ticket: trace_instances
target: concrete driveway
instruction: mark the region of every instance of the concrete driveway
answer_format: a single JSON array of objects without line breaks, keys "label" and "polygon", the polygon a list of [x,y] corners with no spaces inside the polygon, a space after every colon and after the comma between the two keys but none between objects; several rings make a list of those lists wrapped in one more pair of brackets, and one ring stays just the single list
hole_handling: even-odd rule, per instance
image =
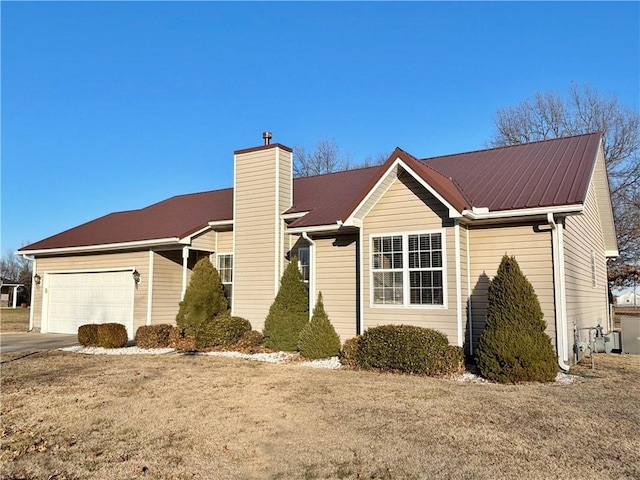
[{"label": "concrete driveway", "polygon": [[26,333],[2,333],[0,336],[0,353],[37,351],[60,348],[69,346],[78,345],[77,335],[73,334]]}]

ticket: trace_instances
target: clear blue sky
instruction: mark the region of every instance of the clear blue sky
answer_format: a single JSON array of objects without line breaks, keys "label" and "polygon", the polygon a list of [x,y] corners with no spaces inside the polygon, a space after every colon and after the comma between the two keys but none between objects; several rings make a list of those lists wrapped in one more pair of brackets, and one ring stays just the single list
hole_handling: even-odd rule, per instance
[{"label": "clear blue sky", "polygon": [[36,241],[111,212],[143,207],[171,196],[232,186],[233,150],[260,145],[263,130],[272,130],[276,142],[311,147],[321,138],[330,137],[356,161],[401,147],[419,158],[483,148],[493,132],[493,116],[499,108],[515,105],[537,91],[566,92],[571,82],[590,83],[601,93],[614,94],[625,104],[639,106],[640,58],[640,11],[639,2],[447,3],[375,3],[85,2],[1,2],[2,117],[2,252]]}]

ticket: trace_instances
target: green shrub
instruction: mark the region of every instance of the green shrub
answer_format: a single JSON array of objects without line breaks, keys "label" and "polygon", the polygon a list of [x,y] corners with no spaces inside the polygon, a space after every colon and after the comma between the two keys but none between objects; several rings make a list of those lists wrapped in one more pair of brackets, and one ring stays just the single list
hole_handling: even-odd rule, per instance
[{"label": "green shrub", "polygon": [[89,347],[93,347],[98,346],[98,324],[87,324],[81,325],[78,329],[78,341],[82,346]]},{"label": "green shrub", "polygon": [[515,383],[523,381],[532,381],[547,382],[554,381],[558,369],[551,339],[545,332],[546,325],[538,299],[532,286],[522,272],[515,258],[504,255],[496,275],[488,286],[486,327],[480,338],[476,352],[480,374],[490,380],[502,383]]},{"label": "green shrub", "polygon": [[240,339],[232,346],[232,349],[238,351],[246,353],[255,353],[261,348],[263,344],[264,338],[262,333],[254,330],[251,330],[244,333]]},{"label": "green shrub", "polygon": [[128,337],[125,325],[118,323],[105,323],[98,325],[97,333],[98,339],[98,346],[105,348],[121,348],[127,345]]},{"label": "green shrub", "polygon": [[266,318],[263,332],[265,346],[274,350],[293,351],[297,349],[301,331],[309,323],[308,312],[308,291],[301,274],[298,265],[297,258],[293,257],[282,276],[280,288]]},{"label": "green shrub", "polygon": [[144,349],[161,348],[166,348],[169,343],[169,337],[170,333],[174,327],[167,324],[154,325],[142,326],[137,329],[134,341],[137,346]]},{"label": "green shrub", "polygon": [[173,327],[169,334],[168,342],[168,346],[182,352],[192,352],[197,350],[195,338],[193,337],[186,337],[184,333],[184,329],[177,327]]},{"label": "green shrub", "polygon": [[227,347],[235,343],[247,332],[251,331],[251,325],[249,321],[243,318],[229,315],[224,313],[209,319],[202,323],[196,334],[196,346],[199,348],[207,348],[219,346]]},{"label": "green shrub", "polygon": [[377,369],[435,376],[448,373],[451,369],[446,359],[448,344],[447,336],[436,330],[414,326],[402,325],[384,325],[368,329],[359,339],[356,360],[357,365],[365,369]]},{"label": "green shrub", "polygon": [[443,358],[443,363],[441,368],[442,374],[454,374],[459,373],[463,371],[465,366],[465,358],[464,351],[463,347],[449,345],[445,351]]},{"label": "green shrub", "polygon": [[300,334],[300,338],[298,344],[298,349],[304,357],[311,359],[329,358],[338,355],[341,346],[339,337],[325,312],[322,297],[322,293],[320,292],[310,321],[303,329]]},{"label": "green shrub", "polygon": [[360,336],[356,336],[349,339],[345,341],[339,353],[339,359],[342,365],[353,367],[357,367],[357,355],[359,346]]},{"label": "green shrub", "polygon": [[184,299],[179,304],[179,311],[176,317],[177,326],[185,330],[185,335],[194,337],[203,322],[228,310],[228,303],[224,295],[223,288],[218,272],[207,257],[197,262],[193,270],[193,274],[185,293]]}]

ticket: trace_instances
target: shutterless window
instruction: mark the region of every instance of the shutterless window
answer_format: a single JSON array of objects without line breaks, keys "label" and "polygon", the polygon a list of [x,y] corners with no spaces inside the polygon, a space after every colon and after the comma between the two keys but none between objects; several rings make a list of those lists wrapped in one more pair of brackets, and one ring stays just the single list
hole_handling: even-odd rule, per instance
[{"label": "shutterless window", "polygon": [[309,247],[301,247],[297,249],[297,257],[299,264],[299,268],[305,282],[309,282],[310,268],[310,254]]},{"label": "shutterless window", "polygon": [[233,254],[223,254],[217,256],[217,268],[222,282],[225,295],[228,301],[231,307],[232,296],[233,290]]},{"label": "shutterless window", "polygon": [[444,305],[444,271],[442,233],[421,233],[372,237],[371,253],[373,292],[373,303],[380,305]]}]

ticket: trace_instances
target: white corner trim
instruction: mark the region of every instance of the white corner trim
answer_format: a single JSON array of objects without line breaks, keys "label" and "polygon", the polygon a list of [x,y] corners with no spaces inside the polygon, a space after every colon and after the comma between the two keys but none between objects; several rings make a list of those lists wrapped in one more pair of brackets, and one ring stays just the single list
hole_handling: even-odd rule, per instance
[{"label": "white corner trim", "polygon": [[146,325],[151,325],[152,317],[153,291],[154,260],[154,253],[152,249],[149,249],[148,269],[147,290],[147,310]]},{"label": "white corner trim", "polygon": [[467,316],[469,336],[469,352],[472,356],[474,352],[473,337],[473,318],[472,303],[471,270],[470,239],[469,228],[465,228],[466,232],[466,245],[467,267]]},{"label": "white corner trim", "polygon": [[460,251],[461,247],[460,238],[460,226],[458,221],[456,218],[454,221],[455,269],[456,283],[456,310],[457,320],[458,346],[462,347],[464,342],[463,325],[462,300],[461,256]]}]

